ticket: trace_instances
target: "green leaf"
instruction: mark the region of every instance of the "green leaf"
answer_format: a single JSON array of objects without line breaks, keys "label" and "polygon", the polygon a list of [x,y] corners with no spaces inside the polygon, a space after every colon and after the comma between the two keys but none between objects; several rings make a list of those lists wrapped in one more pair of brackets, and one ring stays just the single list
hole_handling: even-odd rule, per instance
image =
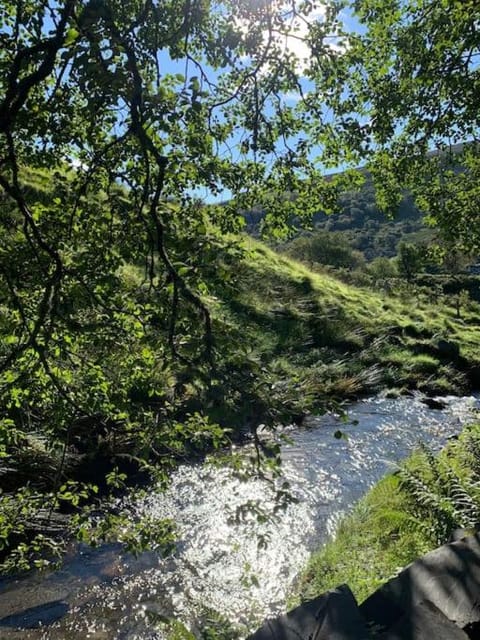
[{"label": "green leaf", "polygon": [[65,41],[64,42],[65,46],[69,46],[75,42],[79,36],[80,35],[79,31],[74,28],[70,28],[67,32],[65,37]]}]

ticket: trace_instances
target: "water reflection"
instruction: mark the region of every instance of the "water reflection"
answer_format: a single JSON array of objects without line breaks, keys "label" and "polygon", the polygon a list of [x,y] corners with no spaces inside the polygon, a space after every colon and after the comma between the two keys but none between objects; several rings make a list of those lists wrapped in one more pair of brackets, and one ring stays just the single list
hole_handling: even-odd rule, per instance
[{"label": "water reflection", "polygon": [[[15,638],[57,640],[92,638],[153,640],[162,637],[160,622],[170,615],[191,622],[206,605],[247,628],[254,626],[266,616],[283,610],[291,582],[306,560],[311,549],[332,533],[339,518],[366,490],[410,451],[419,440],[439,446],[469,420],[477,401],[473,398],[449,398],[444,411],[430,410],[416,398],[387,399],[375,398],[352,405],[348,415],[359,424],[340,425],[333,416],[311,419],[307,428],[288,431],[293,441],[283,446],[284,473],[298,502],[290,506],[273,520],[260,523],[252,516],[235,522],[236,510],[249,501],[260,501],[265,505],[273,505],[273,489],[262,480],[239,481],[230,470],[206,465],[194,467],[182,466],[177,470],[167,493],[153,493],[135,508],[159,518],[171,517],[176,521],[180,537],[174,557],[162,559],[150,552],[135,560],[120,555],[115,546],[101,551],[87,550],[69,560],[61,571],[45,576],[37,576],[4,584],[0,605],[0,619],[43,603],[61,601],[68,604],[69,611],[62,620],[44,629],[20,630],[0,627],[0,639]],[[335,440],[332,434],[339,427],[348,439]],[[268,541],[266,548],[259,547],[259,541]]]}]

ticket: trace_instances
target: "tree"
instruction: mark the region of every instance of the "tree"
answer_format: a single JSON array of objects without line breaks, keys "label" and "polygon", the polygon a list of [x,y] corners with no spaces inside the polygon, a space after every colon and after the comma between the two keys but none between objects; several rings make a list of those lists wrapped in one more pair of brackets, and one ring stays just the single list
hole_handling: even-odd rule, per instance
[{"label": "tree", "polygon": [[293,257],[311,264],[317,264],[331,266],[336,268],[355,269],[364,265],[365,261],[362,253],[352,248],[352,247],[341,232],[331,232],[319,230],[315,230],[307,235],[302,235],[294,239],[286,245],[285,250]]},{"label": "tree", "polygon": [[[198,287],[202,280],[195,254],[199,236],[205,236],[205,213],[196,200],[200,188],[214,196],[226,190],[233,194],[232,205],[210,215],[223,232],[239,229],[238,208],[252,204],[268,203],[267,225],[282,227],[289,216],[312,212],[323,188],[313,189],[304,141],[297,137],[304,125],[284,96],[290,92],[303,93],[294,45],[308,38],[305,28],[313,7],[297,8],[295,3],[226,0],[213,6],[208,0],[133,1],[79,0],[10,2],[1,4],[0,105],[0,186],[17,211],[6,215],[2,230],[9,239],[2,251],[2,295],[7,306],[16,309],[17,316],[6,329],[9,346],[2,355],[0,370],[4,372],[28,352],[46,368],[52,335],[66,328],[69,290],[76,289],[97,307],[111,308],[113,276],[122,263],[144,261],[152,287],[169,293],[169,348],[176,357],[182,358],[177,339],[181,306],[200,318],[204,336],[202,348],[194,337],[197,361],[212,362],[214,349],[210,313]],[[47,167],[53,188],[48,201],[25,189],[28,176]],[[334,13],[320,20],[326,30],[334,21]],[[295,201],[277,195],[294,191],[300,195]],[[24,267],[12,256],[24,251]],[[309,207],[300,192],[309,192]],[[91,197],[102,192],[101,202]]]},{"label": "tree", "polygon": [[[240,210],[259,205],[268,211],[265,226],[281,230],[292,216],[307,216],[336,196],[335,181],[322,182],[308,162],[309,145],[301,134],[309,118],[287,99],[293,93],[304,106],[309,102],[302,83],[310,31],[317,22],[327,32],[335,29],[335,11],[317,12],[311,4],[270,0],[124,0],[4,0],[0,10],[0,462],[32,447],[32,434],[41,433],[54,475],[36,478],[30,489],[47,491],[43,497],[25,495],[27,503],[48,514],[63,500],[74,500],[75,491],[62,489],[72,447],[84,456],[99,455],[111,466],[113,450],[134,469],[143,468],[153,456],[166,467],[187,448],[196,452],[205,442],[220,443],[219,432],[199,410],[214,405],[229,406],[233,413],[239,396],[255,401],[262,373],[257,362],[246,362],[218,308],[216,293],[235,287],[235,265],[242,253],[241,242],[227,233],[241,229]],[[202,205],[198,195],[207,192],[210,200],[226,191],[231,201],[221,207]],[[120,477],[110,471],[106,483],[117,487]],[[325,44],[321,50],[334,57],[335,49]]]},{"label": "tree", "polygon": [[398,268],[394,259],[390,259],[382,256],[378,256],[367,265],[366,270],[372,277],[375,282],[382,280],[388,280],[398,276]]},{"label": "tree", "polygon": [[[298,60],[286,45],[289,25],[300,18],[293,2],[290,7],[273,2],[220,2],[214,7],[206,0],[123,2],[67,0],[51,3],[32,0],[22,3],[7,1],[1,5],[0,104],[0,187],[17,212],[9,211],[2,221],[2,233],[6,240],[1,252],[2,296],[5,305],[17,311],[4,328],[8,339],[0,361],[3,373],[27,354],[47,370],[53,334],[60,336],[71,320],[72,289],[80,300],[115,313],[112,303],[116,270],[126,262],[146,262],[151,286],[168,294],[169,342],[171,352],[180,359],[194,356],[181,353],[177,342],[180,306],[199,317],[203,330],[203,345],[194,337],[197,361],[212,362],[214,349],[210,313],[198,287],[202,279],[197,267],[198,236],[206,236],[204,214],[195,196],[202,187],[214,195],[227,189],[239,198],[232,207],[224,207],[216,221],[224,231],[239,229],[238,206],[261,199],[259,193],[277,183],[283,189],[299,181],[291,167],[304,161],[302,149],[297,153],[295,139],[300,127],[281,95],[302,89],[296,71]],[[26,190],[26,182],[47,167],[52,197],[42,201],[34,189]],[[286,216],[287,202],[276,206]],[[23,251],[23,267],[16,257]]]},{"label": "tree", "polygon": [[424,266],[425,262],[425,248],[421,246],[401,241],[398,246],[398,269],[400,274],[405,277],[410,284],[413,280],[414,276],[420,272]]},{"label": "tree", "polygon": [[[346,36],[348,42],[341,64],[330,67],[332,89],[326,98],[336,114],[330,128],[318,138],[319,142],[330,139],[331,164],[347,161],[352,164],[364,163],[373,176],[379,203],[384,210],[392,210],[407,189],[413,194],[417,204],[431,223],[437,225],[445,237],[472,252],[480,249],[480,229],[478,214],[480,208],[479,175],[479,78],[480,35],[478,30],[479,6],[474,0],[358,0],[349,4],[358,26]],[[326,71],[321,65],[312,71],[319,80]]]}]

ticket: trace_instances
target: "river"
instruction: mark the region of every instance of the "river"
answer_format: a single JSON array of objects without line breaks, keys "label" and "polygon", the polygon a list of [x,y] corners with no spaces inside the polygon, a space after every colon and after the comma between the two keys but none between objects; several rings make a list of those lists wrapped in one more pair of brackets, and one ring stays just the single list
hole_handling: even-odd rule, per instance
[{"label": "river", "polygon": [[[148,497],[134,504],[135,511],[161,519],[169,516],[176,522],[179,538],[175,553],[170,558],[162,558],[153,552],[145,553],[136,559],[121,554],[119,548],[111,545],[99,550],[82,549],[67,560],[61,570],[4,581],[0,586],[0,639],[65,640],[157,640],[163,638],[163,619],[173,617],[194,625],[206,608],[215,610],[245,629],[253,629],[266,617],[283,611],[293,581],[313,549],[334,533],[336,522],[380,477],[390,470],[421,441],[437,448],[471,419],[478,402],[477,398],[446,398],[445,410],[431,410],[417,398],[370,398],[348,407],[349,422],[344,424],[332,415],[309,419],[307,427],[286,429],[290,442],[282,445],[283,473],[296,500],[273,518],[257,518],[254,510],[244,510],[245,504],[271,511],[274,501],[272,485],[259,479],[240,480],[229,468],[209,464],[180,466],[166,492],[152,490]],[[22,616],[31,622],[51,602],[51,618],[60,617],[58,621],[46,627],[31,630],[14,628]],[[332,434],[339,428],[348,438],[335,439]]]}]

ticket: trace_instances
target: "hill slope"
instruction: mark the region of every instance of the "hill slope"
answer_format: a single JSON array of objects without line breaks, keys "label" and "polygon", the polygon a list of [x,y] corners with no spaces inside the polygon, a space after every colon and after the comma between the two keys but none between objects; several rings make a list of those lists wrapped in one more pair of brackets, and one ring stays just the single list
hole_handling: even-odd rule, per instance
[{"label": "hill slope", "polygon": [[252,254],[241,266],[238,292],[227,307],[263,360],[285,374],[311,369],[321,393],[350,396],[367,391],[373,386],[395,385],[432,391],[458,384],[460,389],[477,380],[477,367],[480,363],[476,345],[480,332],[480,307],[472,302],[461,319],[456,318],[455,307],[428,298],[425,293],[411,298],[408,293],[396,294],[350,286],[328,275],[310,272],[304,265],[276,253],[256,241],[248,240]]},{"label": "hill slope", "polygon": [[[152,279],[142,259],[147,250],[106,217],[105,228],[117,238],[118,252],[106,234],[103,249],[112,262],[103,262],[97,238],[85,223],[72,229],[57,226],[55,207],[49,207],[49,175],[31,173],[29,185],[33,201],[38,200],[39,226],[55,247],[61,244],[67,267],[51,321],[35,329],[36,343],[24,343],[29,320],[17,312],[16,304],[34,318],[44,290],[41,271],[22,233],[19,215],[6,209],[0,258],[4,280],[0,279],[0,354],[4,368],[0,399],[0,486],[7,497],[0,508],[0,535],[4,555],[13,550],[11,562],[25,566],[38,558],[24,542],[52,552],[52,539],[40,537],[46,531],[59,532],[52,524],[52,513],[60,516],[94,500],[97,490],[113,494],[129,483],[153,475],[165,479],[173,464],[256,433],[257,426],[300,420],[308,411],[323,411],[341,401],[384,388],[415,389],[431,393],[463,391],[479,382],[480,306],[466,301],[460,319],[447,298],[437,299],[424,293],[374,291],[348,285],[330,276],[317,273],[250,238],[222,235],[207,219],[167,248],[184,282],[210,312],[214,363],[201,358],[205,336],[199,306],[184,301],[172,308],[175,297],[171,279],[156,263],[157,275]],[[141,536],[116,515],[92,532],[77,522],[75,533],[83,539],[118,536],[135,545]],[[103,196],[87,201],[84,216],[101,217]],[[128,194],[119,191],[115,196],[120,210],[128,212]],[[261,445],[258,454],[274,455]],[[68,204],[68,182],[62,192]]]},{"label": "hill slope", "polygon": [[[368,178],[362,188],[358,191],[351,191],[343,193],[339,199],[339,213],[332,215],[327,215],[320,212],[314,215],[312,222],[316,230],[324,231],[341,232],[352,248],[361,251],[369,262],[378,257],[394,257],[397,253],[398,244],[401,240],[415,244],[422,242],[430,242],[435,236],[434,230],[424,224],[422,213],[415,206],[411,198],[407,196],[402,200],[394,217],[390,218],[383,214],[376,205],[374,188],[372,182]],[[259,235],[265,212],[259,208],[250,211],[244,214],[247,232],[255,237]]]}]

